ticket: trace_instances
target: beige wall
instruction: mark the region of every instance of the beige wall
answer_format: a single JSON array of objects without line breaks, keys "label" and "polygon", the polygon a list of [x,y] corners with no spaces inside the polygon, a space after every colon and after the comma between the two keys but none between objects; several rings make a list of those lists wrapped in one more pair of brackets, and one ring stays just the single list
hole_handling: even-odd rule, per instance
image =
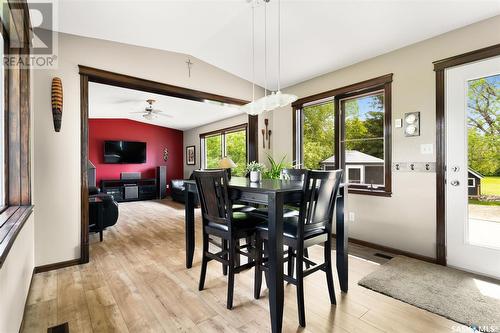
[{"label": "beige wall", "polygon": [[0,332],[18,332],[21,325],[24,311],[24,307],[28,293],[34,266],[34,215],[32,214],[24,224],[10,250],[7,257],[0,270]]},{"label": "beige wall", "polygon": [[[392,146],[392,154],[393,162],[413,161],[414,162],[435,161],[435,155],[420,155],[420,144],[429,143],[435,144],[435,78],[432,62],[441,59],[495,44],[500,43],[500,16],[493,18],[386,54],[313,79],[285,90],[303,97],[390,73],[394,73],[394,80],[392,86],[392,119],[401,118],[405,112],[421,111],[421,136],[410,138],[404,136],[402,130],[393,127]],[[392,172],[393,196],[389,198],[358,195],[349,195],[348,210],[355,213],[355,222],[349,224],[349,233],[351,237],[420,254],[435,258],[435,173],[414,173]],[[273,112],[273,125],[274,139],[273,152],[276,158],[285,154],[292,157],[292,120],[291,109],[287,108]]]},{"label": "beige wall", "polygon": [[[188,56],[181,54],[64,34],[59,34],[59,67],[55,70],[35,70],[33,78],[34,82],[34,100],[33,104],[34,124],[34,203],[36,207],[36,216],[35,237],[36,241],[35,260],[36,266],[78,258],[80,247],[80,84],[78,70],[79,64],[175,85],[246,100],[251,98],[251,83],[191,57],[194,65],[189,79],[185,62]],[[50,100],[51,79],[56,76],[62,78],[64,94],[64,106],[61,132],[57,133],[53,130]]]}]

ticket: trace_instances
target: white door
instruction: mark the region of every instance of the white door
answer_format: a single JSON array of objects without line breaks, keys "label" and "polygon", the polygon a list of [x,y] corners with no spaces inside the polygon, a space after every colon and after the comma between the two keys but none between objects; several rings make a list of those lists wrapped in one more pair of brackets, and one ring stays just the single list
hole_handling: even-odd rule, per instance
[{"label": "white door", "polygon": [[446,239],[448,265],[485,275],[500,278],[500,121],[500,56],[448,69],[445,73],[446,81],[445,117],[446,125]]}]

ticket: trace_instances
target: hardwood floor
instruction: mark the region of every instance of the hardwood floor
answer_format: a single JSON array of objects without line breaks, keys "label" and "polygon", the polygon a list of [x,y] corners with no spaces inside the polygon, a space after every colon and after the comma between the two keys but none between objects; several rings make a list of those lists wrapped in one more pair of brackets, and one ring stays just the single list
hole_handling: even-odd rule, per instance
[{"label": "hardwood floor", "polygon": [[[192,269],[188,270],[184,267],[184,206],[168,200],[124,203],[120,204],[120,218],[116,226],[105,231],[104,242],[98,243],[98,235],[91,235],[91,260],[89,264],[36,274],[33,280],[24,317],[24,332],[48,332],[46,328],[69,321],[70,332],[264,332],[270,331],[267,290],[259,300],[253,300],[253,269],[236,275],[234,310],[226,310],[226,277],[222,275],[221,266],[214,262],[209,262],[204,292],[197,289],[200,270],[201,239],[197,237],[197,248]],[[302,330],[298,325],[295,288],[292,284],[285,287],[284,332],[323,332],[450,332],[460,324],[356,285],[357,281],[377,268],[378,264],[350,255],[350,288],[348,294],[342,294],[335,280],[337,306],[330,306],[324,274],[316,273],[306,278],[305,293],[307,327]],[[321,259],[322,248],[318,247],[310,250],[310,257]]]}]

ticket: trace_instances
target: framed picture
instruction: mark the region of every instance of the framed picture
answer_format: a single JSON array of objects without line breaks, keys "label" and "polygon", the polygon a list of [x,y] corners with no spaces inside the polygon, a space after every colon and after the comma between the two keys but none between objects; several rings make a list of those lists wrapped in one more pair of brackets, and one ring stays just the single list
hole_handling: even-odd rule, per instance
[{"label": "framed picture", "polygon": [[195,165],[196,163],[196,158],[195,147],[194,145],[192,146],[187,146],[186,149],[186,164],[189,165]]}]

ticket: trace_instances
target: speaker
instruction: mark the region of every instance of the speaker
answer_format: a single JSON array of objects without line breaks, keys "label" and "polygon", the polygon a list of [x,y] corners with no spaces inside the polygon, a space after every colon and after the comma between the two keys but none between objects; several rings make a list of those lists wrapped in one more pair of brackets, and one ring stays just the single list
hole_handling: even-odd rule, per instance
[{"label": "speaker", "polygon": [[159,199],[163,199],[166,197],[167,193],[167,170],[166,166],[157,166],[156,169],[156,174],[157,194]]},{"label": "speaker", "polygon": [[124,185],[124,198],[127,200],[139,199],[139,187],[136,185]]},{"label": "speaker", "polygon": [[141,179],[141,172],[121,172],[121,180],[134,180]]}]

